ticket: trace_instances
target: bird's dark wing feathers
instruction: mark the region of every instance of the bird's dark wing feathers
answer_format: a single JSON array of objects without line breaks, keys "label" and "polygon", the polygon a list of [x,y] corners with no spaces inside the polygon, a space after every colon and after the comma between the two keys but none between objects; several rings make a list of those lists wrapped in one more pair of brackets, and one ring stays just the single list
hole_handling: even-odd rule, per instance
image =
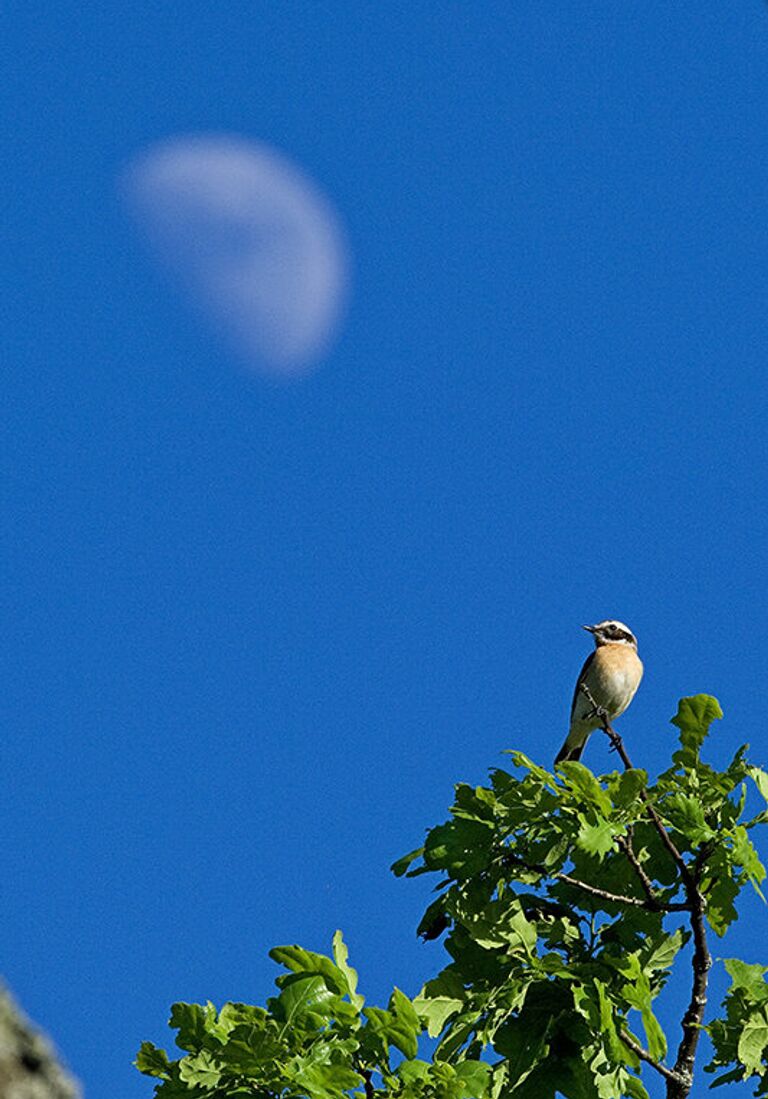
[{"label": "bird's dark wing feathers", "polygon": [[570,713],[572,717],[579,694],[581,693],[580,686],[585,677],[587,672],[590,667],[595,656],[596,650],[593,650],[586,659],[578,677],[575,689]]}]

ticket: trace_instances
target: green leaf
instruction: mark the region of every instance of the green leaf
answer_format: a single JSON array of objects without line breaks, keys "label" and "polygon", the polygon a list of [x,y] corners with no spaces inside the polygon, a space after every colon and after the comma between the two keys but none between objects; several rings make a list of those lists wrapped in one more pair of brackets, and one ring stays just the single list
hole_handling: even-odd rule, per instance
[{"label": "green leaf", "polygon": [[609,851],[613,848],[615,835],[614,828],[609,821],[600,818],[595,822],[591,822],[581,817],[581,824],[577,837],[578,846],[587,854],[597,856],[601,861]]},{"label": "green leaf", "polygon": [[712,721],[724,717],[718,700],[706,694],[680,698],[677,714],[670,721],[680,729],[680,743],[684,750],[696,757],[708,733]]},{"label": "green leaf", "polygon": [[554,776],[549,772],[540,766],[536,764],[526,755],[518,750],[508,750],[507,754],[511,755],[515,765],[528,770],[533,778],[543,785],[554,785]]},{"label": "green leaf", "polygon": [[[305,949],[297,945],[287,945],[273,948],[268,954],[271,958],[296,974],[314,974],[321,975],[331,990],[339,995],[345,995],[349,992],[346,975],[326,956]],[[280,976],[276,982],[280,988],[292,978],[285,976]]]},{"label": "green leaf", "polygon": [[227,1002],[221,1008],[215,1028],[215,1033],[222,1043],[228,1041],[237,1028],[246,1029],[249,1034],[265,1033],[268,1029],[277,1027],[275,1023],[263,1008],[236,1002]]},{"label": "green leaf", "polygon": [[566,787],[577,796],[577,802],[580,807],[589,806],[602,816],[609,816],[612,809],[610,797],[593,774],[585,765],[578,761],[562,762],[559,766],[563,774]]},{"label": "green leaf", "polygon": [[179,1031],[175,1042],[180,1048],[190,1052],[195,1052],[204,1047],[210,1029],[216,1025],[216,1013],[214,1005],[209,1002],[205,1006],[179,1002],[172,1005],[169,1025]]},{"label": "green leaf", "polygon": [[417,1059],[403,1061],[397,1068],[397,1074],[405,1083],[422,1083],[428,1081],[430,1076],[430,1063]]},{"label": "green leaf", "polygon": [[614,805],[618,808],[626,808],[636,801],[641,791],[647,787],[648,777],[646,770],[635,768],[631,768],[619,774],[618,779],[609,783],[609,792]]},{"label": "green leaf", "polygon": [[280,1039],[277,1021],[270,1019],[268,1026],[263,1029],[244,1023],[233,1029],[228,1038],[217,1055],[220,1062],[229,1071],[254,1077],[260,1077],[266,1072],[270,1074],[274,1072],[276,1066],[284,1063],[289,1053],[290,1044],[296,1036],[295,1032],[286,1035],[284,1040]]},{"label": "green leaf", "polygon": [[422,993],[414,999],[414,1007],[426,1025],[429,1037],[434,1038],[438,1037],[442,1031],[448,1019],[458,1013],[464,1005],[463,999],[446,996],[427,997]]},{"label": "green leaf", "polygon": [[768,967],[759,965],[750,965],[738,959],[724,959],[725,968],[731,977],[731,985],[723,1002],[725,1018],[715,1019],[707,1027],[714,1049],[714,1058],[706,1068],[707,1072],[727,1070],[714,1081],[712,1087],[751,1075],[760,1077],[759,1085],[754,1094],[764,1096],[768,1087],[768,1067],[765,1062],[768,1049],[768,985],[765,979]]},{"label": "green leaf", "polygon": [[525,954],[530,959],[534,957],[538,936],[536,925],[527,918],[519,905],[515,904],[506,921],[505,936],[510,945],[514,949],[520,946]]},{"label": "green leaf", "polygon": [[445,895],[441,895],[432,902],[427,908],[417,927],[417,935],[425,941],[430,941],[440,937],[446,929],[450,926],[451,920],[445,909],[446,899]]},{"label": "green leaf", "polygon": [[667,1044],[666,1037],[650,1006],[645,1006],[641,1012],[641,1017],[646,1037],[646,1043],[648,1051],[655,1060],[662,1061],[667,1051]]},{"label": "green leaf", "polygon": [[629,1099],[649,1099],[649,1095],[639,1078],[627,1073],[624,1079],[623,1090],[622,1094]]},{"label": "green leaf", "polygon": [[454,1059],[459,1052],[476,1032],[478,1020],[476,1010],[470,1010],[459,1015],[450,1023],[442,1037],[435,1053],[435,1059],[442,1061],[448,1061]]},{"label": "green leaf", "polygon": [[448,910],[458,924],[466,930],[473,942],[486,949],[511,947],[514,953],[522,951],[529,959],[535,950],[538,935],[536,926],[528,920],[517,897],[511,894],[490,902],[478,910],[477,905],[468,902],[466,897],[460,894],[449,898]]},{"label": "green leaf", "polygon": [[416,1056],[418,1048],[418,1036],[421,1031],[421,1023],[418,1015],[410,999],[395,986],[390,1000],[389,1009],[394,1017],[394,1026],[391,1039],[392,1043],[407,1057],[412,1058]]},{"label": "green leaf", "polygon": [[208,1099],[212,1099],[209,1089],[203,1090],[193,1085],[189,1085],[180,1079],[177,1065],[173,1076],[169,1079],[156,1084],[154,1094],[157,1099]]},{"label": "green leaf", "polygon": [[167,1055],[164,1050],[156,1047],[150,1042],[145,1041],[141,1045],[135,1061],[135,1065],[139,1071],[146,1075],[163,1078],[168,1078],[170,1065]]},{"label": "green leaf", "polygon": [[341,930],[337,930],[334,935],[332,943],[333,956],[337,967],[344,975],[350,1000],[355,1009],[359,1011],[364,1003],[364,997],[356,992],[358,980],[357,971],[348,965],[348,948],[344,942]]},{"label": "green leaf", "polygon": [[501,1025],[494,1038],[494,1050],[504,1058],[508,1068],[509,1078],[519,1085],[531,1074],[538,1064],[546,1059],[549,1051],[550,1026],[536,1015],[532,1017],[524,1013],[516,1017],[510,1017]]},{"label": "green leaf", "polygon": [[301,1025],[311,1028],[317,1028],[333,1015],[334,1010],[340,1001],[328,987],[324,978],[319,975],[308,975],[296,974],[284,981],[279,997],[270,1002],[276,1017],[287,1024]]},{"label": "green leaf", "polygon": [[200,1086],[209,1089],[213,1088],[220,1082],[222,1074],[208,1051],[204,1050],[196,1054],[184,1057],[179,1063],[179,1077],[186,1083]]},{"label": "green leaf", "polygon": [[665,819],[695,847],[714,838],[715,834],[706,822],[703,807],[698,799],[683,793],[675,793],[665,798],[658,807]]},{"label": "green leaf", "polygon": [[642,957],[642,967],[648,972],[667,968],[672,965],[675,957],[679,951],[685,944],[689,936],[681,929],[677,929],[674,933],[664,935],[654,943],[649,943],[650,950]]},{"label": "green leaf", "polygon": [[390,869],[396,877],[401,877],[405,875],[409,869],[412,863],[422,856],[424,851],[424,847],[420,846],[397,860],[393,863]]},{"label": "green leaf", "polygon": [[766,871],[746,830],[743,826],[736,826],[733,831],[732,857],[735,863],[742,866],[758,894],[763,897],[759,885],[765,880]]},{"label": "green leaf", "polygon": [[497,800],[494,793],[491,789],[482,786],[472,787],[465,783],[458,783],[455,788],[455,800],[451,810],[452,816],[467,819],[479,820],[493,825],[496,816]]},{"label": "green leaf", "polygon": [[345,1092],[360,1086],[363,1082],[362,1077],[347,1065],[331,1060],[332,1051],[326,1046],[319,1051],[313,1051],[309,1057],[296,1059],[294,1063],[293,1079],[301,1089],[301,1094],[305,1094],[311,1099],[341,1099]]},{"label": "green leaf", "polygon": [[729,994],[739,990],[745,993],[749,1000],[756,1004],[768,1000],[768,983],[765,979],[765,975],[768,971],[768,967],[757,964],[748,964],[739,959],[723,959],[724,966],[731,979]]},{"label": "green leaf", "polygon": [[646,1039],[647,1050],[655,1060],[661,1060],[665,1056],[667,1047],[666,1038],[652,1010],[653,993],[651,987],[648,969],[639,953],[626,955],[616,967],[628,979],[622,990],[623,997],[631,1006],[640,1012]]},{"label": "green leaf", "polygon": [[[742,1081],[745,1077],[745,1072],[740,1065],[738,1068],[733,1069],[717,1078],[711,1083],[710,1088],[713,1089],[731,1083]],[[716,1071],[714,1066],[711,1064],[706,1066],[704,1070],[710,1072]]]},{"label": "green leaf", "polygon": [[456,1075],[461,1086],[459,1094],[460,1099],[482,1099],[488,1092],[492,1067],[487,1063],[471,1060],[467,1060],[455,1065]]},{"label": "green leaf", "polygon": [[477,821],[458,819],[435,827],[429,832],[424,850],[424,863],[430,870],[444,870],[456,879],[463,880],[472,876],[485,868],[490,858],[493,841],[493,831],[486,825]]},{"label": "green leaf", "polygon": [[614,1009],[604,983],[598,979],[594,979],[593,984],[597,992],[601,1035],[606,1044],[611,1060],[619,1062],[623,1061],[625,1055],[624,1048],[618,1033],[614,1016]]},{"label": "green leaf", "polygon": [[730,860],[730,852],[721,847],[715,851],[706,864],[706,873],[701,883],[701,889],[707,901],[706,916],[708,922],[717,935],[722,937],[730,926],[738,917],[734,902],[740,890],[740,882],[734,880],[732,866]]},{"label": "green leaf", "polygon": [[744,1025],[738,1044],[737,1054],[739,1059],[749,1073],[758,1073],[762,1066],[762,1058],[763,1052],[768,1046],[768,1014],[764,1008],[749,1016]]},{"label": "green leaf", "polygon": [[764,770],[756,766],[747,766],[747,773],[753,780],[764,800],[768,803],[768,773]]},{"label": "green leaf", "polygon": [[222,1007],[218,1016],[218,1028],[228,1034],[236,1026],[245,1024],[252,1026],[263,1027],[269,1017],[264,1008],[239,1002],[227,1002]]},{"label": "green leaf", "polygon": [[380,1039],[386,1052],[391,1044],[409,1058],[414,1058],[418,1050],[418,1036],[421,1031],[421,1021],[413,1004],[397,987],[393,992],[386,1010],[375,1007],[366,1007],[364,1011],[371,1033]]}]

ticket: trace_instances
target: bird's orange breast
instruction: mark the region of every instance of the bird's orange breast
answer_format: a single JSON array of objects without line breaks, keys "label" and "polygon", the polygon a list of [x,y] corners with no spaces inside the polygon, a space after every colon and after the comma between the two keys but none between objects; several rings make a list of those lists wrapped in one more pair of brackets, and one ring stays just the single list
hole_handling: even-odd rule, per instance
[{"label": "bird's orange breast", "polygon": [[615,717],[622,713],[630,703],[639,685],[643,672],[643,666],[635,650],[629,646],[621,644],[607,644],[600,647],[595,653],[589,677],[594,685],[595,698]]}]

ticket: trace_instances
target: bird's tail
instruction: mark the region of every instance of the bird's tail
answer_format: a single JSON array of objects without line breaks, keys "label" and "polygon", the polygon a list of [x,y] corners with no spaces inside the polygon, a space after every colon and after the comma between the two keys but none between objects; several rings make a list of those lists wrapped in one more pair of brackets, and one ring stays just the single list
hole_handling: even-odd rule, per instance
[{"label": "bird's tail", "polygon": [[555,766],[561,762],[574,761],[578,761],[582,754],[586,741],[582,742],[581,744],[569,746],[567,738],[554,761]]}]

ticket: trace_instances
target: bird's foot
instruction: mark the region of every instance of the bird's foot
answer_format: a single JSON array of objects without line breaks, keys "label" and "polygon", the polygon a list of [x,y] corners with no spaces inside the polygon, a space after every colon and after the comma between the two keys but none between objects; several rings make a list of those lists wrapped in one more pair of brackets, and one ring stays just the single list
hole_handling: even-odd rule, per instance
[{"label": "bird's foot", "polygon": [[622,743],[620,735],[614,731],[610,725],[604,726],[604,731],[608,737],[610,742],[610,746],[609,751],[617,751]]},{"label": "bird's foot", "polygon": [[604,729],[605,728],[610,725],[610,714],[602,707],[596,704],[594,704],[592,709],[584,715],[584,719],[590,721],[596,719]]}]

